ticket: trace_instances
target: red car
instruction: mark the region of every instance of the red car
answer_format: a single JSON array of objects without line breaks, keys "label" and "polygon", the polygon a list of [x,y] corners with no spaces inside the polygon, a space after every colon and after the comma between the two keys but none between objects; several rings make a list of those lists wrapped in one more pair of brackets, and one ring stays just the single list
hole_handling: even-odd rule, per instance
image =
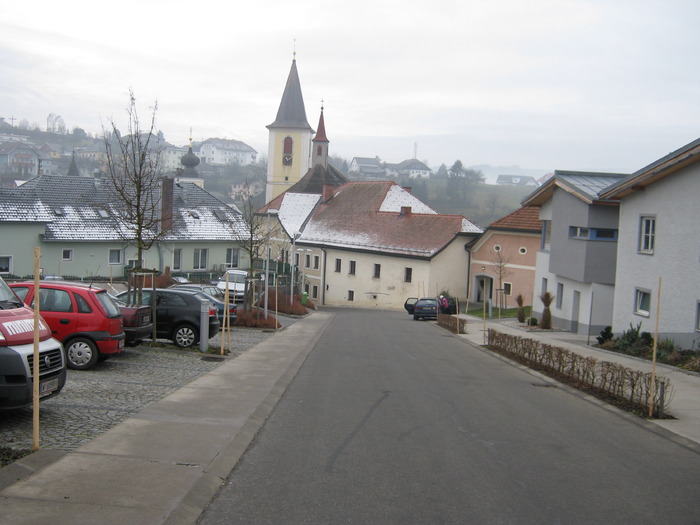
[{"label": "red car", "polygon": [[[122,315],[118,307],[105,291],[85,284],[64,282],[42,281],[40,285],[40,298],[39,307],[41,315],[51,330],[52,336],[64,345],[68,366],[73,369],[87,369],[93,367],[100,357],[104,359],[110,355],[121,351],[124,345],[125,337],[122,322]],[[28,305],[33,305],[34,295],[34,282],[9,284],[15,293]]]},{"label": "red car", "polygon": [[128,305],[120,299],[110,294],[109,295],[118,307],[123,317],[123,329],[126,335],[125,344],[129,346],[135,345],[144,339],[152,338],[153,334],[152,311],[152,306]]}]

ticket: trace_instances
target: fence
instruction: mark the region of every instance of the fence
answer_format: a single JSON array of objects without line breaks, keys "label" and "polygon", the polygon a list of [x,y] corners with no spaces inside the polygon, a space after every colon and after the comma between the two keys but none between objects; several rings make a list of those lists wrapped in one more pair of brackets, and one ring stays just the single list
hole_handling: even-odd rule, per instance
[{"label": "fence", "polygon": [[488,347],[493,350],[517,361],[558,378],[568,379],[578,387],[587,388],[615,399],[631,408],[647,410],[653,397],[653,417],[663,418],[667,412],[672,396],[672,388],[669,378],[656,376],[652,393],[652,374],[632,369],[619,364],[584,356],[563,348],[550,345],[534,340],[506,334],[489,328],[488,333]]}]

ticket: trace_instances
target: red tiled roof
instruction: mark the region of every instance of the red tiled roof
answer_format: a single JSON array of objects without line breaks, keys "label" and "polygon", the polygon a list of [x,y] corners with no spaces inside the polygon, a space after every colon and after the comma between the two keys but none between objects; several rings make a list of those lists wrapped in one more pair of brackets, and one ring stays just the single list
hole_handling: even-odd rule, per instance
[{"label": "red tiled roof", "polygon": [[335,189],[335,193],[332,199],[318,206],[304,231],[302,240],[311,243],[318,243],[422,257],[431,257],[444,248],[463,228],[464,217],[455,215],[404,213],[393,211],[379,211],[389,190],[396,183],[390,182],[366,182],[350,182]]},{"label": "red tiled roof", "polygon": [[508,215],[496,221],[489,225],[488,229],[510,230],[527,231],[533,231],[537,232],[541,231],[541,227],[542,222],[539,218],[539,207],[531,206],[526,206],[520,208]]}]

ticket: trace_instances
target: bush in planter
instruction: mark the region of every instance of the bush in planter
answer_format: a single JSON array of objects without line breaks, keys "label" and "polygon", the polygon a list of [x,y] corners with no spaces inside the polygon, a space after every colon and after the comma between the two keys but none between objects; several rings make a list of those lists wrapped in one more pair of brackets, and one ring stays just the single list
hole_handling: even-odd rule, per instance
[{"label": "bush in planter", "polygon": [[550,307],[551,304],[554,300],[554,296],[549,292],[544,292],[540,297],[544,305],[544,309],[542,313],[541,324],[541,329],[552,329],[552,319]]},{"label": "bush in planter", "polygon": [[523,306],[524,302],[524,300],[521,294],[519,294],[516,298],[516,303],[518,307],[517,312],[517,318],[518,322],[522,324],[525,323],[525,314]]},{"label": "bush in planter", "polygon": [[607,326],[604,330],[601,331],[599,336],[596,337],[597,341],[599,345],[602,345],[612,340],[613,336],[613,332],[612,331],[611,326]]}]

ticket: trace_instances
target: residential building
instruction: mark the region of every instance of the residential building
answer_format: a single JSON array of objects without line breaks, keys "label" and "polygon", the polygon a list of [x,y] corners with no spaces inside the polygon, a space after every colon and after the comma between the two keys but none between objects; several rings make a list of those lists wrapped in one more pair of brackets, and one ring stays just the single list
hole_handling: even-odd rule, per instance
[{"label": "residential building", "polygon": [[195,145],[196,152],[203,163],[217,165],[229,165],[234,164],[243,165],[256,163],[257,153],[253,148],[241,141],[229,139],[213,138],[209,138]]},{"label": "residential building", "polygon": [[700,221],[697,209],[697,199],[700,194],[700,138],[663,157],[603,190],[600,198],[619,201],[619,233],[617,245],[617,270],[611,327],[617,335],[632,327],[640,326],[641,330],[654,334],[658,323],[659,341],[670,338],[680,347],[697,350],[700,343],[700,272],[697,267],[700,260]]},{"label": "residential building", "polygon": [[[87,177],[39,176],[14,189],[0,189],[0,247],[0,275],[25,276],[33,274],[33,249],[38,246],[41,250],[41,266],[43,275],[73,276],[82,278],[96,276],[123,277],[127,268],[138,266],[132,225],[123,220],[123,208],[119,201],[111,196],[110,184],[104,179]],[[243,267],[248,267],[244,250],[240,250],[239,242],[247,238],[249,230],[239,213],[196,185],[187,183],[178,184],[166,177],[159,188],[158,228],[150,233],[161,237],[143,256],[142,267],[162,271],[168,266],[173,272],[189,274],[216,274],[234,262]]]},{"label": "residential building", "polygon": [[383,166],[386,176],[399,177],[422,178],[429,178],[432,174],[432,170],[422,162],[416,159],[407,159],[398,164],[393,164],[385,163]]},{"label": "residential building", "polygon": [[360,179],[367,180],[380,180],[386,178],[386,173],[380,162],[379,157],[372,158],[358,157],[354,157],[351,162],[349,169],[350,173],[356,173]]},{"label": "residential building", "polygon": [[[539,207],[539,217],[542,222],[541,246],[537,255],[535,288],[534,293],[537,297],[548,291],[555,297],[551,307],[553,326],[583,334],[598,333],[612,322],[615,286],[618,231],[618,204],[615,200],[600,198],[599,192],[624,178],[623,174],[558,171],[524,200],[522,205]],[[535,300],[533,306],[534,313],[540,316],[543,310],[543,301]]]},{"label": "residential building", "polygon": [[537,181],[534,177],[529,176],[513,175],[498,175],[496,183],[498,185],[527,186],[537,187],[539,185]]},{"label": "residential building", "polygon": [[38,174],[41,155],[39,151],[31,144],[22,142],[11,141],[0,143],[0,172],[8,174],[13,174],[23,176],[34,176]]},{"label": "residential building", "polygon": [[523,296],[524,305],[532,305],[536,299],[534,290],[537,256],[541,243],[542,222],[539,218],[539,208],[532,206],[525,206],[490,224],[483,233],[473,241],[470,247],[470,267],[469,274],[471,278],[469,300],[474,303],[481,303],[485,300],[496,306],[511,307],[516,306],[515,298],[519,295]]}]

